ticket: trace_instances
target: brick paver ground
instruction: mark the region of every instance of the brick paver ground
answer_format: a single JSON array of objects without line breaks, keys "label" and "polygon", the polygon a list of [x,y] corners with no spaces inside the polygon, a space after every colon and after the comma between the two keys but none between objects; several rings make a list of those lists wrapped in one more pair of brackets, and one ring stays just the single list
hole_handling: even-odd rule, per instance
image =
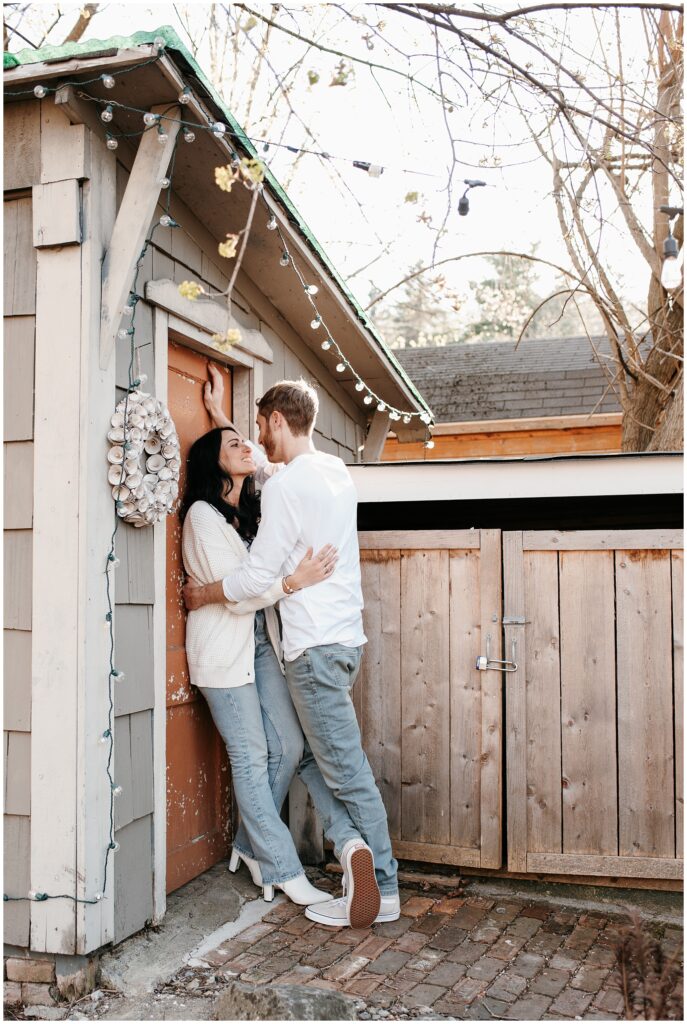
[{"label": "brick paver ground", "polygon": [[[265,918],[219,947],[205,959],[214,969],[216,982],[234,979],[255,983],[298,983],[342,992],[362,999],[372,1017],[417,1016],[417,1007],[430,1007],[432,1015],[466,1019],[560,1020],[581,1019],[614,1020],[623,1018],[623,1005],[614,974],[614,944],[625,921],[615,916],[515,898],[487,898],[471,893],[469,884],[458,897],[436,890],[420,892],[411,887],[401,888],[402,915],[399,921],[363,930],[321,928],[306,919],[301,909],[286,901],[268,912]],[[682,948],[682,931],[651,924],[651,931],[661,939],[668,956]],[[327,875],[315,882],[338,894],[338,880]]]}]

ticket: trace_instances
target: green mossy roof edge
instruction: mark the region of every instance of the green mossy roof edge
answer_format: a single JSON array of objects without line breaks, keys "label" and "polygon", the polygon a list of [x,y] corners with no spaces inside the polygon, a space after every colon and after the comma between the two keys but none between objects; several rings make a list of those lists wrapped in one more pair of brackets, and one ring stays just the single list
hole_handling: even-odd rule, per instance
[{"label": "green mossy roof edge", "polygon": [[[219,109],[237,141],[254,158],[260,159],[259,154],[196,61],[170,25],[150,31],[139,31],[130,36],[114,36],[104,40],[92,39],[82,42],[71,42],[56,46],[46,46],[39,49],[26,48],[16,53],[4,53],[4,70],[18,66],[83,56],[115,49],[132,49],[137,46],[149,44],[159,37],[165,39],[165,52],[173,51],[180,56],[208,97]],[[325,251],[299,213],[280,184],[270,171],[266,168],[266,182],[305,241],[321,262],[363,325],[378,345],[396,373],[404,382],[424,410],[431,412],[426,402],[382,338],[331,262]]]}]

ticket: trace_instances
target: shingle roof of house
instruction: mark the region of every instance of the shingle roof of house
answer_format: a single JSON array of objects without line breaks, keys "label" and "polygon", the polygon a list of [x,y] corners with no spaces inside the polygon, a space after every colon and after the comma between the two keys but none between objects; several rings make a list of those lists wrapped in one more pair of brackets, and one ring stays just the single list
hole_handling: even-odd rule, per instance
[{"label": "shingle roof of house", "polygon": [[[397,350],[397,357],[431,406],[437,423],[509,419],[616,412],[620,411],[619,402],[595,356],[588,337],[574,337],[561,339],[524,340],[516,347],[515,342],[483,342]],[[594,345],[601,354],[609,355],[610,351],[607,339],[594,339]]]}]

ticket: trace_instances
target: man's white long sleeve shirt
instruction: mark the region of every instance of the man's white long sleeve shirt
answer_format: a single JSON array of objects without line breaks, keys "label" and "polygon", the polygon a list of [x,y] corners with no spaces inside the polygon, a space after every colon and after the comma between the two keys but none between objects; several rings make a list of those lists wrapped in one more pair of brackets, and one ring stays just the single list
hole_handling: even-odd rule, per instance
[{"label": "man's white long sleeve shirt", "polygon": [[357,530],[357,495],[350,473],[340,458],[320,452],[303,453],[286,465],[272,468],[260,448],[252,445],[257,466],[256,481],[263,484],[261,523],[248,557],[238,569],[223,579],[223,589],[227,600],[236,601],[263,593],[277,576],[291,574],[309,548],[316,552],[327,543],[335,545],[340,555],[334,572],[330,578],[312,587],[306,588],[280,602],[285,659],[292,662],[309,647],[338,643],[354,647],[366,642],[362,624],[362,598]]}]

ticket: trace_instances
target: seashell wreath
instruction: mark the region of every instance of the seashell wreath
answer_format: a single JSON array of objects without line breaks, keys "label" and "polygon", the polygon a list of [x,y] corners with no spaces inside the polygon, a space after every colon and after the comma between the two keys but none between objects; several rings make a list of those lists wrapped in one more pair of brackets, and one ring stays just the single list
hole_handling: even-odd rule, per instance
[{"label": "seashell wreath", "polygon": [[112,487],[112,494],[117,504],[117,514],[126,522],[139,527],[159,522],[172,511],[178,492],[180,465],[179,439],[168,409],[158,400],[142,391],[133,391],[117,405],[107,437],[111,445],[108,455],[108,480]]}]

